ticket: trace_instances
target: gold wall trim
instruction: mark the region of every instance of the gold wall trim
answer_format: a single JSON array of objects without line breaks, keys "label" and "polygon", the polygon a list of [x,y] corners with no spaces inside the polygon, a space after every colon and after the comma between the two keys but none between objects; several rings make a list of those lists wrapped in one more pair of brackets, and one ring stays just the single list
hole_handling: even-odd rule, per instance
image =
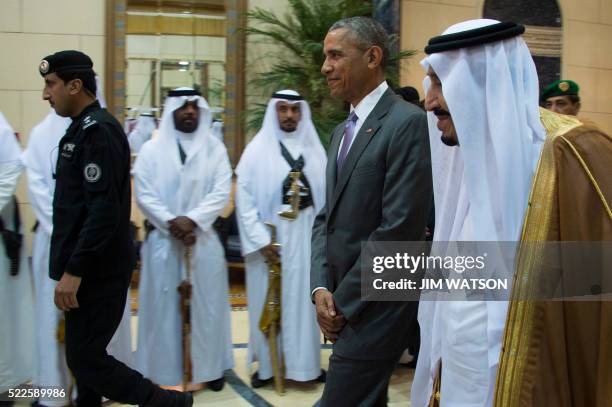
[{"label": "gold wall trim", "polygon": [[226,37],[226,21],[223,19],[218,19],[195,17],[189,17],[155,16],[132,14],[127,14],[127,34],[164,35],[196,35],[201,36]]},{"label": "gold wall trim", "polygon": [[244,148],[245,136],[244,131],[245,99],[245,66],[246,62],[245,37],[247,0],[227,0],[226,4],[227,12],[226,68],[226,100],[224,128],[225,126],[224,138],[232,165],[236,165]]},{"label": "gold wall trim", "polygon": [[106,3],[105,18],[106,22],[105,29],[106,42],[105,47],[105,93],[107,104],[107,108],[115,117],[119,121],[123,124],[124,118],[126,81],[125,80],[126,58],[125,40],[126,8],[126,0],[108,0]]},{"label": "gold wall trim", "polygon": [[194,13],[207,14],[218,13],[225,16],[225,7],[224,0],[193,0],[189,1],[173,0],[128,0],[127,4],[130,10],[147,11],[152,11],[165,13],[172,12],[181,12],[188,11]]},{"label": "gold wall trim", "polygon": [[[191,19],[179,17],[182,23],[193,20],[198,21],[203,19],[201,28],[189,26],[187,34],[194,35],[192,29],[201,30],[199,35],[216,36],[209,31],[204,31],[203,25],[208,24],[207,30],[212,30],[209,20],[214,20],[216,24],[222,24],[223,32],[217,36],[226,37],[226,96],[224,122],[224,138],[232,164],[236,164],[244,148],[245,142],[244,128],[245,100],[245,72],[246,56],[245,49],[246,43],[244,30],[246,26],[246,13],[248,9],[247,0],[227,0],[222,8],[220,0],[213,0],[206,4],[218,2],[217,12],[225,10],[227,18],[221,19],[196,17]],[[133,21],[129,20],[126,10],[129,2],[131,11],[137,2],[140,6],[154,7],[158,11],[159,2],[151,0],[146,1],[124,0],[108,0],[106,8],[106,64],[105,87],[109,109],[120,122],[124,121],[126,97],[125,95],[126,83],[125,77],[126,73],[126,24],[132,35]],[[196,4],[191,2],[183,4],[179,2],[171,2],[173,7],[184,7]],[[218,25],[214,30],[219,30]]]},{"label": "gold wall trim", "polygon": [[562,31],[561,27],[553,27],[535,26],[525,25],[526,30],[523,36],[533,56],[554,57],[561,57],[562,53]]}]

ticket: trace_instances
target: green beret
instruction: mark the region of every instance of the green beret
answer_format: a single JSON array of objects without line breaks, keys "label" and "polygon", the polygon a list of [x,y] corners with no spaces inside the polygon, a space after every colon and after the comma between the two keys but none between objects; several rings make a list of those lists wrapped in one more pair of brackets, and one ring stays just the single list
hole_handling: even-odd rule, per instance
[{"label": "green beret", "polygon": [[563,96],[578,95],[579,89],[578,84],[573,81],[569,80],[557,80],[545,88],[541,96],[541,100],[544,101],[551,97],[559,96]]},{"label": "green beret", "polygon": [[46,57],[40,62],[39,69],[41,76],[44,76],[51,73],[65,71],[84,71],[93,70],[93,63],[90,57],[80,51],[72,50],[68,50],[55,53]]}]

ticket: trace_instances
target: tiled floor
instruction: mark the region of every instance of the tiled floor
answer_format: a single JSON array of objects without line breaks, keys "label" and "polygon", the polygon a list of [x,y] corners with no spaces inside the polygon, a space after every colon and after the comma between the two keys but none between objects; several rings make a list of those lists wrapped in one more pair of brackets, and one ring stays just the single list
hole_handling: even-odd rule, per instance
[{"label": "tiled floor", "polygon": [[[195,394],[195,406],[271,406],[312,407],[320,397],[324,384],[314,383],[299,383],[290,381],[286,383],[286,393],[282,396],[277,395],[271,385],[258,389],[251,389],[250,384],[251,371],[247,365],[247,350],[245,345],[248,341],[248,316],[247,311],[232,311],[232,333],[234,346],[235,368],[226,374],[226,385],[222,391],[215,392],[205,389]],[[409,392],[414,371],[404,367],[398,367],[393,374],[389,391],[389,406],[409,406]],[[322,367],[327,370],[330,349],[322,349],[321,354]],[[114,407],[121,405],[115,403],[110,405]]]}]

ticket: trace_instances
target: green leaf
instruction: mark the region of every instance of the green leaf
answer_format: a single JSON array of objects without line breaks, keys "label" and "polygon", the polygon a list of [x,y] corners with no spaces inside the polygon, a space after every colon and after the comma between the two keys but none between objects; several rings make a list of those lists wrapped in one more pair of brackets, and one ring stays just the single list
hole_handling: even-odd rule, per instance
[{"label": "green leaf", "polygon": [[[260,57],[274,62],[268,72],[257,75],[251,82],[257,94],[268,95],[279,89],[294,89],[304,96],[309,103],[312,113],[312,118],[323,144],[327,147],[329,136],[335,127],[346,118],[347,110],[346,104],[331,98],[325,77],[319,72],[324,61],[323,50],[323,41],[330,26],[339,19],[354,16],[368,16],[372,14],[372,6],[369,1],[359,0],[288,0],[289,6],[288,12],[281,17],[272,11],[256,8],[247,14],[250,26],[244,31],[256,41],[264,40],[277,46],[272,52]],[[260,128],[265,114],[267,103],[255,103],[246,112],[248,130],[254,132]],[[392,88],[398,85],[399,60],[411,57],[416,51],[402,51],[390,57],[387,73],[387,79]],[[397,41],[397,35],[391,39]]]}]

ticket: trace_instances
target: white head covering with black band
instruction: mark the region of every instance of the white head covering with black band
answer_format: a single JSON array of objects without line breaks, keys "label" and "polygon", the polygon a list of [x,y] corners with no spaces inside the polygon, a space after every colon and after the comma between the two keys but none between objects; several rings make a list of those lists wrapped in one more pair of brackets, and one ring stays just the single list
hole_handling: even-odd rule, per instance
[{"label": "white head covering with black band", "polygon": [[453,25],[440,36],[433,38],[425,49],[429,54],[421,63],[426,70],[431,66],[440,79],[443,91],[457,134],[460,147],[448,147],[440,141],[440,133],[436,126],[437,118],[429,112],[432,159],[436,205],[436,240],[456,240],[453,231],[455,221],[463,223],[462,217],[446,218],[449,213],[457,214],[452,208],[460,209],[457,200],[463,177],[470,206],[477,211],[479,218],[474,233],[476,240],[518,240],[534,169],[545,134],[539,118],[537,72],[528,48],[520,35],[524,30],[523,26],[511,23],[500,23],[496,20],[478,19]]},{"label": "white head covering with black band", "polygon": [[[534,170],[545,135],[539,116],[538,98],[539,94],[537,71],[526,43],[520,36],[524,31],[524,27],[513,23],[501,23],[495,20],[479,19],[462,22],[449,27],[442,35],[431,39],[424,51],[429,55],[420,62],[426,71],[431,67],[442,83],[442,91],[456,130],[459,146],[450,147],[441,142],[436,117],[432,112],[428,112],[436,219],[434,241],[515,241],[519,239]],[[440,344],[436,339],[442,331],[439,320],[449,315],[438,315],[436,303],[422,299],[419,314],[420,329],[430,333],[422,338],[419,362],[413,383],[412,402],[416,405],[426,405],[441,354]],[[487,321],[488,365],[492,368],[498,361],[507,305],[504,301],[494,302],[488,301],[487,306]],[[430,80],[427,76],[424,81],[425,92],[429,89]]]},{"label": "white head covering with black band", "polygon": [[[326,154],[312,121],[309,105],[298,93],[292,90],[283,90],[274,93],[268,103],[262,127],[245,149],[236,170],[240,182],[249,188],[256,201],[261,218],[265,221],[272,221],[276,219],[276,211],[281,202],[282,184],[288,173],[291,169],[281,153],[280,141],[285,137],[295,138],[298,142],[298,150],[304,159],[305,165],[303,171],[310,183],[315,212],[319,211],[324,203],[325,183],[319,181],[325,179]],[[284,132],[280,127],[276,110],[276,104],[281,101],[291,104],[299,103],[301,108],[301,119],[295,131],[290,133]]]},{"label": "white head covering with black band", "polygon": [[[211,136],[210,127],[212,120],[212,115],[207,101],[201,96],[200,92],[188,87],[180,87],[169,92],[165,102],[161,119],[159,125],[159,142],[170,148],[168,151],[174,151],[177,147],[178,140],[190,140],[189,147],[183,146],[188,159],[198,151],[205,143],[205,138]],[[174,117],[174,112],[188,102],[196,102],[199,110],[199,123],[197,129],[192,133],[183,133],[175,128]],[[180,156],[171,155],[175,158],[180,161]]]}]

